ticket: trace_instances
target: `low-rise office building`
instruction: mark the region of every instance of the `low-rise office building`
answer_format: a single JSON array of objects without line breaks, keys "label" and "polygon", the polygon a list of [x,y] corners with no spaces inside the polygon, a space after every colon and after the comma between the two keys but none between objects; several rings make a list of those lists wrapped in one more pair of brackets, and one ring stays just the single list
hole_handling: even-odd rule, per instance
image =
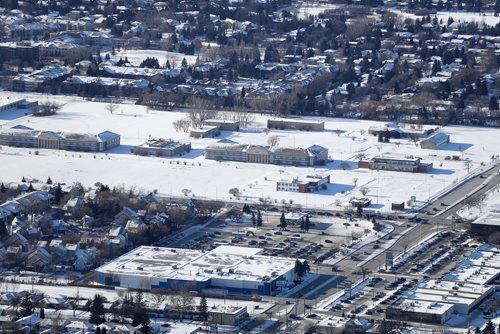
[{"label": "low-rise office building", "polygon": [[382,156],[373,157],[370,161],[359,161],[358,166],[360,168],[367,168],[377,170],[397,171],[417,173],[415,172],[429,172],[432,168],[432,163],[423,163],[420,158],[397,158]]},{"label": "low-rise office building", "polygon": [[172,157],[173,156],[180,156],[186,153],[189,153],[191,149],[191,143],[184,143],[176,142],[170,139],[156,138],[151,138],[146,142],[133,148],[132,152],[137,155],[147,155]]},{"label": "low-rise office building", "polygon": [[315,175],[309,175],[304,179],[295,178],[292,180],[282,180],[277,182],[277,190],[280,191],[301,192],[302,193],[313,192],[318,191],[322,189],[326,189],[328,184],[330,183],[330,175],[325,176]]},{"label": "low-rise office building", "polygon": [[477,219],[471,223],[471,234],[484,238],[486,238],[491,235],[495,233],[500,232],[500,212],[488,212]]}]

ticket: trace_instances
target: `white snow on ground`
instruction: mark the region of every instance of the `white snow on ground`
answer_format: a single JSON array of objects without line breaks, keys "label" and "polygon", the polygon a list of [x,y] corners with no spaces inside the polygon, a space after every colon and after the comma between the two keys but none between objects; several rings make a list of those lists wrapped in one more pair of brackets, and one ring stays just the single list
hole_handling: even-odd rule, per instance
[{"label": "white snow on ground", "polygon": [[118,60],[121,58],[125,59],[126,56],[130,63],[138,67],[142,61],[149,57],[157,58],[159,62],[162,66],[169,60],[170,64],[173,65],[173,60],[178,68],[181,64],[184,57],[189,64],[194,64],[198,56],[196,55],[186,55],[181,53],[164,51],[162,50],[147,50],[149,49],[141,50],[132,49],[130,50],[118,50],[115,55],[111,56],[111,59]]},{"label": "white snow on ground", "polygon": [[[437,17],[438,21],[442,20],[445,24],[451,16],[455,22],[476,22],[480,24],[484,24],[494,26],[500,22],[500,17],[495,17],[494,13],[490,12],[486,13],[462,12],[454,11],[439,11],[435,14],[428,15],[432,18]],[[420,19],[425,16],[417,15],[400,10],[394,9],[389,10],[403,18],[416,19]]]},{"label": "white snow on ground", "polygon": [[298,5],[296,9],[296,10],[293,11],[296,16],[300,19],[305,19],[310,17],[308,16],[317,16],[328,10],[331,10],[339,8],[341,6],[334,4],[312,4],[312,3],[308,1],[309,2],[303,2]]},{"label": "white snow on ground", "polygon": [[500,192],[500,188],[496,188],[486,194],[486,198],[482,206],[476,207],[465,207],[458,212],[457,214],[461,217],[468,220],[473,220],[490,211],[500,211],[500,196],[498,196],[499,192]]},{"label": "white snow on ground", "polygon": [[[278,202],[283,200],[301,204],[309,208],[324,208],[347,203],[352,196],[361,196],[360,188],[365,187],[369,189],[368,197],[372,200],[371,209],[385,211],[390,210],[390,203],[408,201],[412,195],[419,201],[425,201],[444,188],[452,185],[468,173],[463,161],[444,160],[453,155],[473,161],[471,170],[477,168],[481,162],[489,165],[491,156],[499,153],[496,143],[490,138],[499,138],[500,130],[492,128],[456,127],[445,127],[445,131],[451,135],[451,143],[441,150],[422,150],[406,139],[394,140],[390,143],[377,143],[377,137],[365,133],[369,126],[381,126],[382,122],[358,120],[325,118],[327,131],[311,132],[272,130],[267,135],[262,131],[268,116],[257,115],[250,128],[237,132],[224,132],[219,138],[191,139],[188,133],[174,131],[172,121],[186,117],[185,112],[148,111],[146,107],[129,104],[123,104],[112,114],[105,110],[105,104],[85,101],[77,97],[55,97],[37,94],[18,94],[10,92],[0,92],[0,96],[25,97],[42,100],[55,99],[65,105],[56,115],[49,117],[38,117],[14,115],[17,111],[0,113],[0,124],[5,129],[19,124],[38,129],[59,131],[96,133],[106,130],[116,131],[122,138],[122,146],[105,153],[83,153],[49,150],[39,150],[39,155],[35,155],[33,149],[5,147],[0,151],[1,167],[1,182],[18,182],[24,177],[45,180],[49,176],[60,182],[70,183],[78,181],[89,187],[100,181],[111,186],[122,185],[131,186],[149,191],[156,189],[163,195],[182,195],[182,189],[189,188],[195,196],[223,199],[229,199],[228,189],[238,187],[243,195],[241,200],[256,201],[260,198],[269,196]],[[306,147],[316,144],[327,147],[334,162],[327,165],[307,168],[230,162],[218,162],[204,159],[203,151],[207,146],[225,138],[244,144],[267,144],[268,137],[274,135],[279,136],[279,147]],[[371,156],[386,154],[404,157],[410,155],[422,157],[424,161],[434,162],[434,170],[426,174],[356,169],[358,152]],[[129,153],[133,145],[142,143],[150,136],[170,138],[192,142],[192,152],[180,158],[139,157]],[[276,191],[276,181],[282,179],[302,178],[314,174],[330,174],[332,183],[327,190],[306,194]],[[342,160],[348,162],[350,167],[347,171],[340,168]],[[337,129],[345,131],[339,135],[335,134]]]}]

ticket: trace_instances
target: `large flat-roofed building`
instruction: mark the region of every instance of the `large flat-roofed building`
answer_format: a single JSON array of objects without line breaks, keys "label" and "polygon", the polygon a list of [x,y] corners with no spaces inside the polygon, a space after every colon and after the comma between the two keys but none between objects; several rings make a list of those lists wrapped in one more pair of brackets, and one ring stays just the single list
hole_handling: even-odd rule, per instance
[{"label": "large flat-roofed building", "polygon": [[467,258],[461,261],[456,269],[445,275],[439,280],[426,280],[413,289],[404,293],[400,299],[392,306],[387,309],[387,318],[400,320],[438,324],[443,324],[450,319],[452,314],[458,314],[466,317],[487,299],[495,293],[496,289],[494,284],[500,276],[500,249],[486,244],[480,247]]},{"label": "large flat-roofed building", "polygon": [[190,132],[190,137],[197,138],[211,138],[216,137],[220,135],[220,128],[217,126],[204,126],[199,128],[193,129]]},{"label": "large flat-roofed building", "polygon": [[240,123],[239,121],[225,120],[212,119],[208,119],[203,122],[204,127],[205,126],[216,126],[220,128],[220,130],[229,131],[239,131],[240,127]]},{"label": "large flat-roofed building", "polygon": [[142,246],[96,269],[95,274],[95,281],[101,284],[131,288],[152,289],[156,288],[177,289],[184,287],[196,291],[213,288],[226,290],[231,293],[274,295],[284,286],[291,284],[295,278],[295,259],[289,258],[260,255],[263,249],[245,247],[227,246],[220,246],[209,252],[197,250]]},{"label": "large flat-roofed building", "polygon": [[439,149],[440,146],[447,144],[450,142],[450,136],[447,134],[443,132],[437,132],[426,138],[421,140],[420,145],[422,149],[431,149],[435,150]]},{"label": "large flat-roofed building", "polygon": [[277,191],[302,192],[300,193],[313,192],[318,191],[322,189],[326,189],[328,184],[330,183],[330,175],[325,176],[315,175],[309,175],[304,179],[295,178],[291,180],[285,180],[277,181]]},{"label": "large flat-roofed building", "polygon": [[120,145],[120,135],[109,131],[102,132],[96,135],[90,134],[72,133],[35,130],[27,127],[23,129],[11,129],[0,131],[0,145],[19,147],[64,150],[75,151],[98,152],[107,150]]},{"label": "large flat-roofed building", "polygon": [[23,109],[27,107],[25,107],[28,103],[25,99],[21,99],[5,97],[0,97],[0,113],[11,109],[23,108]]},{"label": "large flat-roofed building", "polygon": [[306,131],[322,131],[326,128],[324,122],[320,121],[312,121],[296,119],[267,119],[267,128],[272,129],[286,129]]},{"label": "large flat-roofed building", "polygon": [[377,170],[397,171],[408,172],[429,172],[432,168],[432,163],[423,163],[420,158],[400,158],[381,156],[377,156],[368,161],[361,161],[357,164],[359,168],[367,168]]},{"label": "large flat-roofed building", "polygon": [[500,212],[488,212],[475,220],[475,221],[471,223],[470,228],[471,226],[471,232],[473,235],[485,238],[494,234],[500,232]]},{"label": "large flat-roofed building", "polygon": [[206,148],[205,153],[205,159],[224,161],[232,161],[257,163],[283,165],[302,166],[306,166],[321,165],[326,163],[328,159],[328,149],[318,145],[314,145],[306,149],[302,148],[276,148],[272,149],[265,146],[240,144],[234,143],[217,143]]},{"label": "large flat-roofed building", "polygon": [[171,140],[160,138],[150,138],[148,141],[140,145],[136,146],[132,149],[133,153],[139,155],[147,155],[172,157],[173,156],[180,156],[191,151],[191,143],[182,143]]}]

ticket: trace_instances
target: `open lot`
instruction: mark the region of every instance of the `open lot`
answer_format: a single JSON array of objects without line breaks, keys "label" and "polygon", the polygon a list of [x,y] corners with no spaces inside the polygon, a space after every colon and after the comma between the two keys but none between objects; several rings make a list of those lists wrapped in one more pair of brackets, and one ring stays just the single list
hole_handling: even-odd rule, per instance
[{"label": "open lot", "polygon": [[[117,132],[122,136],[122,145],[105,153],[92,154],[61,151],[41,150],[36,156],[32,149],[1,147],[2,182],[18,181],[22,178],[45,180],[50,174],[55,181],[68,183],[79,181],[88,186],[101,182],[114,186],[124,184],[148,191],[156,189],[160,194],[182,196],[182,189],[190,189],[193,196],[226,199],[230,198],[228,190],[235,187],[240,189],[242,201],[255,201],[268,196],[276,203],[284,201],[298,203],[307,208],[342,208],[353,196],[361,196],[360,189],[364,187],[369,190],[367,195],[372,201],[371,209],[389,212],[391,202],[405,202],[414,195],[419,203],[423,203],[445,188],[449,187],[467,174],[467,168],[463,161],[447,160],[453,155],[472,161],[470,170],[489,163],[492,156],[498,153],[495,143],[488,139],[498,137],[500,130],[491,128],[448,127],[444,129],[451,137],[451,143],[439,150],[423,150],[407,139],[392,139],[390,143],[378,143],[377,138],[366,132],[369,126],[379,126],[384,123],[369,121],[357,121],[346,119],[324,119],[326,130],[321,132],[310,132],[273,130],[266,134],[263,130],[268,116],[256,115],[249,128],[236,132],[224,132],[217,138],[193,139],[186,132],[176,132],[172,125],[173,121],[186,117],[185,112],[161,112],[130,104],[123,104],[112,114],[105,110],[106,104],[84,101],[77,97],[54,97],[65,106],[56,115],[40,118],[25,116],[17,111],[0,113],[0,123],[4,129],[17,125],[23,125],[38,129],[59,131],[96,133],[106,130]],[[326,165],[308,168],[205,160],[202,153],[206,147],[224,138],[243,144],[257,144],[266,145],[269,136],[279,136],[279,147],[306,147],[317,144],[328,148],[331,162]],[[428,174],[418,174],[358,169],[356,156],[359,152],[371,156],[385,154],[404,157],[410,155],[420,157],[425,161],[434,163],[434,169]],[[193,148],[190,153],[178,158],[141,157],[130,154],[131,147],[147,140],[150,136],[168,138],[191,142]],[[332,177],[328,189],[306,194],[276,191],[276,180],[303,177],[313,174],[328,174]],[[14,97],[20,96],[39,100],[54,99],[45,95],[25,95],[1,92]]]}]

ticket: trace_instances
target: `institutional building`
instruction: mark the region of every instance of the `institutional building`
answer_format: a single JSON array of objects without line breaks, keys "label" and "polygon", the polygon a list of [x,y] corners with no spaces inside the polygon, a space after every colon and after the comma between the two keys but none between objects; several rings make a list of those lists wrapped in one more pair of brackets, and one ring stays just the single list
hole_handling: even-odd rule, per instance
[{"label": "institutional building", "polygon": [[190,132],[190,137],[197,138],[211,138],[216,137],[220,135],[220,128],[217,126],[204,126],[199,128],[193,129]]},{"label": "institutional building", "polygon": [[358,166],[360,168],[367,168],[377,170],[397,171],[417,173],[415,172],[429,172],[432,168],[432,163],[423,163],[420,158],[397,158],[381,156],[376,156],[378,157],[374,157],[369,161],[359,161]]},{"label": "institutional building", "polygon": [[109,131],[102,132],[96,135],[90,134],[59,132],[36,130],[27,127],[19,128],[0,131],[0,145],[19,147],[46,149],[52,149],[74,151],[97,152],[104,151],[120,145],[120,135]]},{"label": "institutional building", "polygon": [[203,123],[204,126],[215,126],[219,127],[220,130],[229,131],[239,131],[240,127],[240,122],[238,121],[224,120],[212,119],[208,119],[210,120],[205,120]]},{"label": "institutional building", "polygon": [[219,142],[206,148],[205,153],[205,159],[224,161],[232,161],[257,163],[283,165],[302,166],[306,166],[321,165],[326,163],[328,159],[328,149],[317,145],[314,145],[306,149],[300,148],[271,148],[259,145],[252,145],[232,143],[223,143]]},{"label": "institutional building", "polygon": [[180,156],[191,151],[191,143],[184,143],[176,142],[170,139],[156,138],[150,138],[148,141],[140,145],[136,146],[132,149],[133,153],[137,155],[147,155],[172,157],[173,156]]},{"label": "institutional building", "polygon": [[96,269],[95,274],[95,281],[102,284],[127,288],[135,288],[148,290],[157,288],[174,289],[186,288],[192,291],[201,291],[205,289],[218,289],[228,293],[274,295],[280,291],[282,287],[290,285],[295,279],[295,259],[289,258],[261,255],[262,249],[256,248],[229,246],[220,246],[210,251],[145,246],[141,246]]},{"label": "institutional building", "polygon": [[328,184],[330,183],[330,175],[325,176],[315,175],[309,175],[304,179],[295,178],[291,180],[282,180],[277,182],[277,190],[280,191],[298,192],[302,193],[313,192],[318,191],[322,189],[326,189]]}]

